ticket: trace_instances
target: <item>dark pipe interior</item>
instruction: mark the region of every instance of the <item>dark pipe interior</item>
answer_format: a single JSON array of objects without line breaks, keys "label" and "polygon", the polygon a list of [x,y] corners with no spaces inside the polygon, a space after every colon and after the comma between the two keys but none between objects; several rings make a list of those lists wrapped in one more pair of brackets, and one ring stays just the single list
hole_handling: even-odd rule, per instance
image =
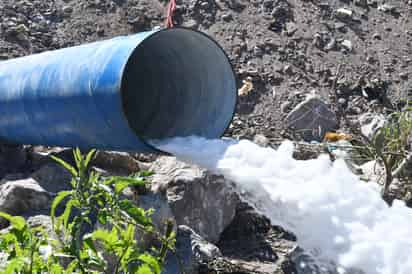
[{"label": "dark pipe interior", "polygon": [[199,32],[178,28],[173,28],[155,33],[140,44],[130,58],[124,72],[122,84],[122,96],[123,108],[129,124],[139,137],[147,141],[172,137],[181,137],[195,135],[211,138],[221,137],[232,118],[236,102],[236,85],[233,71],[227,57],[219,46],[212,40]]}]

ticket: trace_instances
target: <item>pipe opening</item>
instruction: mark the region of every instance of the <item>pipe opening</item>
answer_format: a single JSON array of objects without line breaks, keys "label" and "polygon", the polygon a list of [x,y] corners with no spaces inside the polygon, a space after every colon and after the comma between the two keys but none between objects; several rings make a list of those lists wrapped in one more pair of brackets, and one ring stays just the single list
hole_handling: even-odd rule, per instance
[{"label": "pipe opening", "polygon": [[182,137],[196,135],[208,138],[216,138],[221,136],[229,125],[235,109],[237,92],[234,73],[226,55],[216,42],[199,32],[181,28],[174,28],[156,32],[141,43],[135,50],[129,59],[124,71],[122,82],[122,99],[123,109],[130,126],[139,137],[146,141],[175,137]]}]

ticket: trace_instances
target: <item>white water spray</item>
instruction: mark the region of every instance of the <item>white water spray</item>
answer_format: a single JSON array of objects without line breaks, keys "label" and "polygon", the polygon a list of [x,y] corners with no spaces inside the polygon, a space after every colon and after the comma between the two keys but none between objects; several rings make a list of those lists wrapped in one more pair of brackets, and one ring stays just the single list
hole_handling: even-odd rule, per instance
[{"label": "white water spray", "polygon": [[322,260],[332,260],[337,264],[340,273],[347,273],[345,269],[355,268],[363,270],[366,274],[412,274],[412,211],[399,201],[395,201],[391,209],[380,197],[377,184],[362,182],[350,171],[342,160],[338,160],[333,163],[326,157],[304,161],[292,159],[293,147],[292,142],[285,142],[276,150],[261,147],[249,141],[219,140],[208,140],[196,137],[188,138],[176,138],[153,143],[159,149],[169,152],[184,161],[198,165],[237,183],[242,190],[253,195],[251,201],[271,219],[272,223],[280,225],[296,234],[299,245]]}]

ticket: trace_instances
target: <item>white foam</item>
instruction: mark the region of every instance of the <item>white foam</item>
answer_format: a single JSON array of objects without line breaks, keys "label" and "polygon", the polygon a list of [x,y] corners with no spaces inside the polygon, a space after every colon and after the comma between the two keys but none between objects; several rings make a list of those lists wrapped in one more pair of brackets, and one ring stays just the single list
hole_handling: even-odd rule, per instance
[{"label": "white foam", "polygon": [[345,269],[354,268],[362,269],[366,274],[412,274],[412,211],[399,201],[395,201],[391,209],[380,197],[377,184],[360,181],[347,167],[340,159],[332,163],[327,156],[312,160],[299,161],[292,158],[293,146],[292,142],[285,142],[276,150],[261,147],[249,141],[219,140],[208,140],[196,137],[178,138],[152,143],[160,149],[169,152],[184,161],[199,165],[236,182],[248,195],[249,199],[271,219],[272,223],[280,225],[296,234],[300,246],[320,258],[334,261],[343,274]]}]

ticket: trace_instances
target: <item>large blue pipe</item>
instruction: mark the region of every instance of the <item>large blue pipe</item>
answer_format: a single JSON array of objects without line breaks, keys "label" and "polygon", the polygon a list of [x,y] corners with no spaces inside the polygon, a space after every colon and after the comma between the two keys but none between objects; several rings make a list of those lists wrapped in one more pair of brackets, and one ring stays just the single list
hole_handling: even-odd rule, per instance
[{"label": "large blue pipe", "polygon": [[75,47],[58,50],[0,62],[0,137],[10,142],[24,144],[104,149],[111,150],[143,152],[154,152],[158,150],[149,144],[150,140],[182,136],[198,135],[209,138],[221,137],[231,120],[235,109],[237,92],[234,73],[226,55],[216,42],[202,33],[182,28],[174,28],[165,30],[156,30]]}]

